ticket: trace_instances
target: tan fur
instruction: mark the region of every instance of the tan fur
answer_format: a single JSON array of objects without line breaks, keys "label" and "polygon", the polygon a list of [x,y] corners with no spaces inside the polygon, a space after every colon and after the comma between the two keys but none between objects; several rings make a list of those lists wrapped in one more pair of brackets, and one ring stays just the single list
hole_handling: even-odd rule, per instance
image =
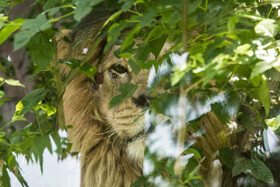
[{"label": "tan fur", "polygon": [[[73,126],[68,131],[68,136],[69,140],[72,144],[72,151],[81,153],[81,187],[108,187],[112,186],[121,187],[129,187],[142,173],[142,168],[144,156],[145,140],[145,135],[139,137],[134,141],[130,142],[126,140],[135,137],[144,130],[144,115],[142,115],[142,108],[138,106],[130,99],[110,110],[109,109],[109,101],[115,96],[119,94],[118,89],[121,84],[128,82],[133,84],[146,85],[148,72],[142,71],[137,75],[134,74],[127,62],[114,56],[113,52],[118,48],[112,47],[105,55],[101,54],[102,46],[92,55],[97,57],[88,61],[97,67],[99,73],[103,73],[104,77],[103,83],[99,85],[97,90],[93,81],[84,75],[80,74],[76,75],[67,87],[64,96],[65,124]],[[225,127],[213,113],[209,113],[199,122],[202,127],[206,128],[206,138],[196,138],[197,144],[202,147],[206,157],[201,172],[206,178],[208,174],[207,168],[214,159],[213,153],[218,149],[230,144],[229,140],[222,141],[217,136]],[[106,17],[102,17],[90,28],[86,30],[79,30],[75,32],[75,37],[70,45],[62,40],[58,43],[59,58],[70,58],[83,59],[82,50],[87,47],[89,50],[95,41],[88,40],[77,47],[72,47],[85,36],[91,38],[96,35]],[[128,73],[119,75],[117,79],[113,79],[110,68],[115,64],[120,64],[128,70]],[[146,88],[140,86],[136,91],[132,97],[136,98],[141,94],[145,94]],[[70,70],[64,67],[63,71],[66,75]],[[71,39],[71,33],[67,32],[68,35]],[[141,116],[138,120],[134,119]]]}]

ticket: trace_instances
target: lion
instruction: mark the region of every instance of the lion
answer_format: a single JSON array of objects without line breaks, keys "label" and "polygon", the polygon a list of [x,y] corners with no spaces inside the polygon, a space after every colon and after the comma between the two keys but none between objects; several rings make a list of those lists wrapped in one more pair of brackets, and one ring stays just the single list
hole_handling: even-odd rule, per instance
[{"label": "lion", "polygon": [[[143,110],[149,103],[149,98],[145,96],[146,90],[145,86],[139,86],[132,97],[112,109],[109,109],[110,100],[115,96],[119,94],[118,89],[121,85],[128,82],[133,84],[146,85],[149,70],[141,70],[139,74],[135,75],[126,60],[115,56],[113,52],[119,48],[113,45],[106,53],[102,53],[107,40],[103,40],[88,62],[98,69],[94,77],[95,81],[82,74],[77,74],[69,84],[66,89],[63,97],[65,118],[65,124],[73,126],[68,131],[68,138],[72,145],[71,152],[80,152],[81,158],[81,187],[105,187],[109,186],[124,187],[128,187],[138,179],[142,174],[146,135],[144,131],[145,126]],[[64,33],[72,41],[69,43],[62,40],[58,43],[59,59],[71,58],[80,59],[84,58],[83,49],[89,49],[93,44],[90,40],[86,40],[81,44],[77,46],[76,44],[85,38],[94,38],[98,33],[103,24],[112,13],[108,11],[100,10],[89,14],[74,30]],[[199,123],[208,129],[212,128],[212,130],[206,131],[206,136],[212,137],[205,140],[201,138],[197,138],[197,144],[205,149],[205,155],[209,155],[210,160],[205,161],[205,171],[210,167],[213,153],[218,149],[229,143],[222,143],[216,138],[218,133],[223,130],[224,126],[213,113],[209,112]],[[63,74],[69,73],[69,69],[64,67],[62,70]],[[213,126],[218,127],[214,131]]]}]

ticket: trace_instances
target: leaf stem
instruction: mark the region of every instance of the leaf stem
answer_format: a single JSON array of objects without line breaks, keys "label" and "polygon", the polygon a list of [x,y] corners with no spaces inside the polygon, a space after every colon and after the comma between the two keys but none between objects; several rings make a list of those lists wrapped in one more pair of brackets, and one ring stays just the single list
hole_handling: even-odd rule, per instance
[{"label": "leaf stem", "polygon": [[76,12],[74,11],[73,11],[69,13],[59,17],[55,18],[49,20],[50,23],[56,22],[62,19],[72,15]]},{"label": "leaf stem", "polygon": [[273,7],[272,5],[267,16],[268,19],[273,9]]}]

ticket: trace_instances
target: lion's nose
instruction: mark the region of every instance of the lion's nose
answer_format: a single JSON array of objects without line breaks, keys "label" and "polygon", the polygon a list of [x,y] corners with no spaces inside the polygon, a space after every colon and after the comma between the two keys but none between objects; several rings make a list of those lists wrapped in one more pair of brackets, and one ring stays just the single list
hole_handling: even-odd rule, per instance
[{"label": "lion's nose", "polygon": [[138,98],[132,97],[133,104],[134,103],[136,106],[141,107],[145,107],[149,105],[148,98],[143,94],[142,94],[137,97]]}]

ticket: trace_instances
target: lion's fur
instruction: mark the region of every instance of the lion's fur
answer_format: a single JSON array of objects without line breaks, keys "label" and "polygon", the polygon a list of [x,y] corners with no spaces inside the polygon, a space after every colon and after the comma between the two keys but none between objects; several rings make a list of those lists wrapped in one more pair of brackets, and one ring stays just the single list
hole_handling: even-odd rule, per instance
[{"label": "lion's fur", "polygon": [[[97,73],[102,73],[104,77],[101,84],[96,88],[93,81],[84,75],[80,74],[76,75],[67,87],[64,96],[64,104],[65,122],[67,126],[72,126],[68,131],[68,136],[69,140],[72,144],[72,151],[81,153],[81,187],[103,187],[111,186],[122,187],[130,186],[142,173],[142,168],[144,156],[145,138],[141,137],[132,143],[127,140],[137,136],[144,128],[144,117],[142,116],[135,122],[135,118],[141,114],[142,109],[136,106],[130,98],[113,109],[109,110],[109,102],[112,97],[118,94],[117,90],[120,85],[126,82],[145,85],[147,78],[147,72],[141,72],[136,76],[132,71],[129,65],[114,56],[113,51],[117,48],[113,47],[104,56],[102,53],[103,46],[100,46],[93,55],[95,57],[88,61],[97,67]],[[87,19],[81,23],[87,26],[79,26],[74,31],[65,33],[71,40],[70,44],[62,40],[58,43],[59,59],[70,58],[83,59],[82,50],[85,48],[90,48],[92,41],[88,40],[79,45],[74,47],[76,43],[85,37],[92,38],[96,35],[104,22],[110,13],[106,12],[98,16],[98,13],[93,15],[94,20]],[[231,140],[220,141],[222,140],[216,135],[224,131],[225,125],[220,122],[213,112],[208,114],[198,123],[206,128],[206,134],[204,138],[196,138],[197,143],[203,150],[207,158],[201,168],[201,173],[207,178],[209,168],[214,158],[213,154],[220,148],[229,145]],[[110,67],[115,63],[119,63],[125,66],[130,73],[126,76],[120,77],[115,81],[110,73]],[[136,97],[145,93],[145,89],[139,87],[132,97]],[[62,72],[66,74],[70,71],[64,67]]]}]

